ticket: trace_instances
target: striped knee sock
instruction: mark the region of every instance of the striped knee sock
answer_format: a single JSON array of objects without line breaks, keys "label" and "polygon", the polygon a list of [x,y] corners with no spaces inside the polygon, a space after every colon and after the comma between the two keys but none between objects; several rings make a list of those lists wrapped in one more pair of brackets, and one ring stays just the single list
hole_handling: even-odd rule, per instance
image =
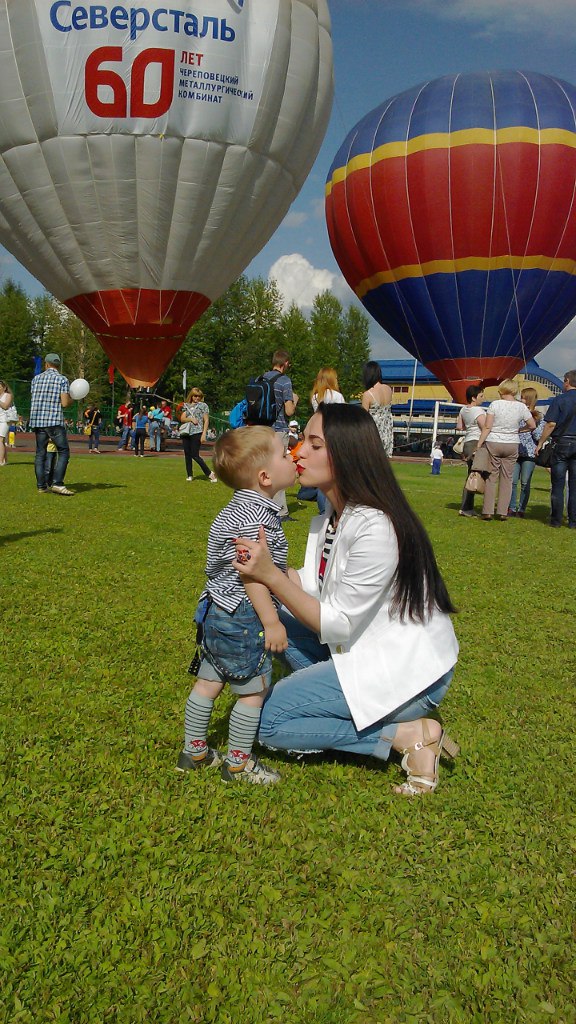
[{"label": "striped knee sock", "polygon": [[193,690],[190,694],[186,703],[185,714],[185,741],[184,748],[194,759],[201,760],[205,757],[208,749],[206,739],[214,700],[198,694]]},{"label": "striped knee sock", "polygon": [[228,751],[226,759],[232,770],[242,770],[251,753],[260,720],[261,708],[243,704],[238,700],[232,711],[229,723],[229,730]]}]

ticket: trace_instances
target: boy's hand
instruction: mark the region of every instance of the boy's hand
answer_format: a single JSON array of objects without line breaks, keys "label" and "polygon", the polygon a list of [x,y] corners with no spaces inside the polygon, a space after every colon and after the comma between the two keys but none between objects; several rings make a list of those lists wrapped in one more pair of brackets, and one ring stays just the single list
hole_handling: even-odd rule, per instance
[{"label": "boy's hand", "polygon": [[280,621],[276,622],[264,628],[265,638],[265,648],[273,653],[280,653],[287,649],[288,643],[286,630]]}]

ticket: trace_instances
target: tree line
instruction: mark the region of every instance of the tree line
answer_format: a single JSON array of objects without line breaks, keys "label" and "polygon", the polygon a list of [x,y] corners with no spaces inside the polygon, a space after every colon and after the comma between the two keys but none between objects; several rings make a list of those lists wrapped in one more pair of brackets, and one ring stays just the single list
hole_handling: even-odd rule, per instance
[{"label": "tree line", "polygon": [[[367,316],[354,305],[345,309],[333,293],[325,292],[317,296],[308,319],[294,303],[286,312],[276,284],[260,278],[250,279],[242,275],[220,299],[216,300],[189,332],[181,348],[156,386],[156,392],[176,402],[183,398],[183,370],[187,377],[187,391],[192,385],[201,387],[210,406],[215,412],[229,409],[241,398],[248,379],[271,367],[271,355],[276,348],[287,348],[292,358],[291,376],[303,410],[308,410],[308,394],[320,366],[332,366],[337,370],[341,390],[347,399],[357,397],[362,389],[361,372],[363,363],[369,358],[369,324]],[[35,358],[53,350],[61,356],[63,371],[68,378],[85,377],[91,382],[91,399],[104,406],[112,406],[112,388],[108,378],[109,361],[93,334],[63,305],[47,294],[31,299],[20,286],[8,279],[0,291],[0,377],[8,381],[29,382],[33,376]],[[117,405],[129,391],[120,375],[115,373],[114,401]],[[18,385],[17,396],[23,398],[23,385]]]}]

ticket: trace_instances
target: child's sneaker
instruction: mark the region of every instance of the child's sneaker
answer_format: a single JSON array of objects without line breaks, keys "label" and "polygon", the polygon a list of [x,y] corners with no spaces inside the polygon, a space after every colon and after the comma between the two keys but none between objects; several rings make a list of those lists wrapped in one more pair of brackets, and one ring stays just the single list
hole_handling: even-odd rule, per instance
[{"label": "child's sneaker", "polygon": [[225,759],[221,769],[221,777],[224,782],[232,782],[237,783],[241,782],[266,785],[278,783],[282,777],[270,768],[257,759],[250,757],[241,768],[233,768],[229,760]]},{"label": "child's sneaker", "polygon": [[194,758],[186,751],[182,751],[179,756],[176,768],[177,771],[184,772],[191,770],[196,770],[207,767],[219,767],[222,763],[222,758],[219,752],[212,748],[208,748],[205,756],[201,758]]}]

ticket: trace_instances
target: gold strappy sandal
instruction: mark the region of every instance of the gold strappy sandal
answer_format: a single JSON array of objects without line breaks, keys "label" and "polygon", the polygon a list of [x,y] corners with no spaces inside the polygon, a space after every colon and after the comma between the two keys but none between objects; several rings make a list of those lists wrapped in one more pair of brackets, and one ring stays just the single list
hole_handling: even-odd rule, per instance
[{"label": "gold strappy sandal", "polygon": [[[430,739],[427,720],[423,718],[422,725],[423,739],[415,744],[402,750],[403,757],[400,765],[407,775],[407,780],[395,788],[396,793],[408,796],[419,796],[431,793],[438,787],[438,769],[440,758],[444,755],[454,759],[460,751],[459,745],[455,742],[443,730],[438,741]],[[428,746],[435,755],[434,770],[432,775],[422,774],[413,774],[409,764],[410,755]]]}]

